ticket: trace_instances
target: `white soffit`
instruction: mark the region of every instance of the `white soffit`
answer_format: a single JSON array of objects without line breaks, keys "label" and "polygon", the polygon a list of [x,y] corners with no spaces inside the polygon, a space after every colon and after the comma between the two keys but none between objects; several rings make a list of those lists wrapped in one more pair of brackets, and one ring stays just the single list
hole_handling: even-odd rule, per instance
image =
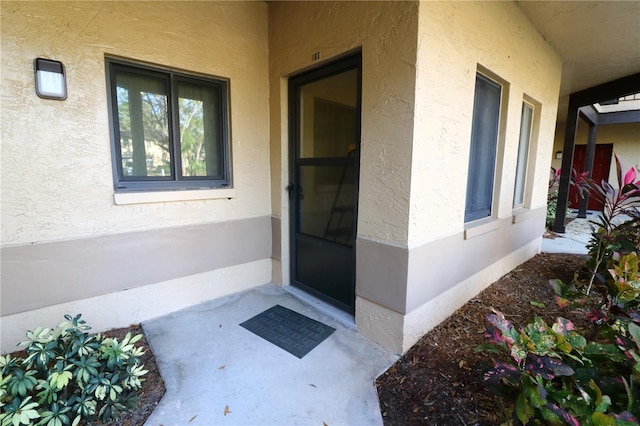
[{"label": "white soffit", "polygon": [[533,23],[541,34],[554,48],[563,60],[563,67],[560,97],[640,72],[640,1],[521,1],[517,3]]}]

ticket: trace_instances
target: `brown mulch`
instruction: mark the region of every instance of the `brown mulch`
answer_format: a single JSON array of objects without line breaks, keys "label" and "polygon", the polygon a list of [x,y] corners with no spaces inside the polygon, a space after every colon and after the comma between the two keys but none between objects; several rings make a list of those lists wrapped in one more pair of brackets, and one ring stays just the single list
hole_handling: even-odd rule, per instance
[{"label": "brown mulch", "polygon": [[[553,278],[559,278],[566,282],[571,280],[574,273],[584,266],[586,257],[578,255],[554,254],[540,254],[504,276],[458,310],[450,317],[426,335],[376,381],[384,425],[500,425],[509,419],[507,409],[501,399],[492,395],[482,386],[483,371],[494,363],[488,355],[474,350],[479,344],[486,343],[483,334],[487,325],[486,316],[493,308],[500,311],[519,328],[533,320],[535,316],[541,317],[550,325],[558,317],[570,318],[579,330],[588,335],[591,327],[585,315],[590,308],[586,307],[576,310],[560,309],[554,302],[554,293],[547,281]],[[530,302],[544,305],[544,307],[533,306]]]}]

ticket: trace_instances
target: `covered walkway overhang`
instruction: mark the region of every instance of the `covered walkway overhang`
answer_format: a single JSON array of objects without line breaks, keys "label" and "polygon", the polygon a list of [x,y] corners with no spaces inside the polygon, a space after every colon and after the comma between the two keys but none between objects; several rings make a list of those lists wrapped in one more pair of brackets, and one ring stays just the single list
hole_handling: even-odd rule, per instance
[{"label": "covered walkway overhang", "polygon": [[[597,132],[598,126],[615,124],[634,123],[640,122],[640,110],[636,110],[602,113],[597,111],[593,105],[599,103],[631,95],[640,92],[640,72],[612,81],[570,94],[565,132],[557,208],[553,228],[553,232],[564,233],[569,192],[570,180],[579,117],[583,119],[589,124],[585,162],[583,170],[592,170],[595,153]],[[588,197],[580,202],[578,217],[586,217]]]}]

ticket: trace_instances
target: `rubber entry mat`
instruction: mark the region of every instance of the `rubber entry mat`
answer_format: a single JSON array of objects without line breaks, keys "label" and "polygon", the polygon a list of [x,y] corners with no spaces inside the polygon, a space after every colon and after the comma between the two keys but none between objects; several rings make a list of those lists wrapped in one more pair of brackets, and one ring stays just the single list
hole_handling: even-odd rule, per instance
[{"label": "rubber entry mat", "polygon": [[277,305],[240,324],[244,328],[301,359],[308,353],[333,333],[335,329],[284,307]]}]

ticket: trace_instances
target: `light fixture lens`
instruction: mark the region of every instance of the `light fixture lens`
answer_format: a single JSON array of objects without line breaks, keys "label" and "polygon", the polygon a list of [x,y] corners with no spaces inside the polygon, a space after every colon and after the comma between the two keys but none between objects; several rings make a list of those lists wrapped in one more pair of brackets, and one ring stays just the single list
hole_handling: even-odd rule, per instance
[{"label": "light fixture lens", "polygon": [[47,99],[65,100],[67,96],[67,92],[65,70],[64,64],[58,61],[37,58],[34,62],[36,86],[36,92],[39,97]]},{"label": "light fixture lens", "polygon": [[39,94],[43,96],[57,97],[61,97],[65,95],[64,83],[64,79],[62,74],[52,72],[42,71],[38,70],[36,74],[37,82],[39,90]]}]

